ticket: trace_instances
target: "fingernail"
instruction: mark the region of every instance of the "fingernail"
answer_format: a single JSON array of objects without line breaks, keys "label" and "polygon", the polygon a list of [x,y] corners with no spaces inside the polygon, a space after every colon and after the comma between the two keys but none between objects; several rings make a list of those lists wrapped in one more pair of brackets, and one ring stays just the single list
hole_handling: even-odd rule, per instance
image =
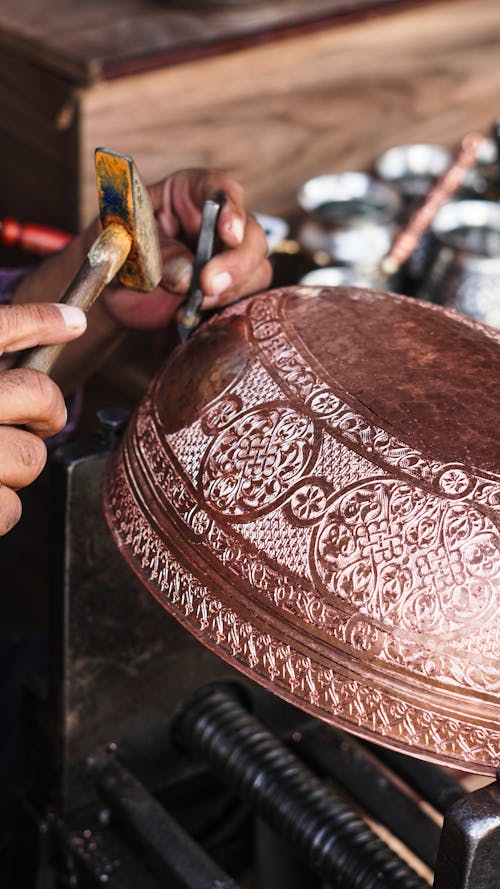
[{"label": "fingernail", "polygon": [[232,233],[235,239],[238,243],[242,243],[244,236],[244,225],[242,219],[236,218],[231,221],[230,228]]},{"label": "fingernail", "polygon": [[185,257],[177,257],[166,266],[164,272],[164,278],[168,284],[177,289],[186,286],[188,286],[191,280],[193,268],[192,263]]},{"label": "fingernail", "polygon": [[220,295],[231,287],[233,283],[232,277],[228,272],[224,271],[215,275],[212,280],[212,295],[216,297]]},{"label": "fingernail", "polygon": [[63,304],[55,304],[61,313],[63,317],[66,328],[71,331],[84,331],[87,326],[87,319],[85,313],[79,308],[74,306]]}]

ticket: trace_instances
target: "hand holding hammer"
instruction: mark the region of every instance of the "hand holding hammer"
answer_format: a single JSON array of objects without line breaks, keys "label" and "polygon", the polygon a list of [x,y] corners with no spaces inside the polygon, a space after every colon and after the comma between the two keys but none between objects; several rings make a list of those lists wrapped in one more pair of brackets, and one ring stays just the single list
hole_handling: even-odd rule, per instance
[{"label": "hand holding hammer", "polygon": [[[132,158],[122,154],[103,149],[96,149],[96,169],[100,214],[103,230],[91,247],[78,273],[69,286],[61,301],[68,305],[76,306],[87,312],[100,294],[117,273],[121,285],[137,291],[148,292],[154,289],[160,281],[162,272],[161,259],[156,223],[149,195],[139,176]],[[30,351],[20,366],[41,371],[49,374],[65,344],[39,346]]]}]

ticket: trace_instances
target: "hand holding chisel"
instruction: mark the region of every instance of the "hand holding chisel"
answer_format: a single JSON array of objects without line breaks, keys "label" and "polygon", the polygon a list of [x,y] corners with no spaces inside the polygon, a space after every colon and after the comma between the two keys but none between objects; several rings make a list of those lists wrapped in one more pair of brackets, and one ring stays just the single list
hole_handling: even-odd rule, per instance
[{"label": "hand holding chisel", "polygon": [[213,253],[219,215],[221,209],[226,200],[226,194],[220,190],[213,199],[206,200],[203,207],[201,223],[193,269],[193,276],[186,300],[179,313],[178,322],[178,331],[181,341],[185,341],[198,324],[200,320],[200,310],[204,295],[200,286],[200,279],[201,271],[212,257]]}]

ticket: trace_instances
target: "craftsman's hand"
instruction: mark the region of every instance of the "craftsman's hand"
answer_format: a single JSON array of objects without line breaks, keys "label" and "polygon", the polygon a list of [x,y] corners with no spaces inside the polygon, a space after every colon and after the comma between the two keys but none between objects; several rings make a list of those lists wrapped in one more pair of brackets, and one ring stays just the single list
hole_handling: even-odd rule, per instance
[{"label": "craftsman's hand", "polygon": [[[41,473],[46,461],[46,448],[43,440],[61,430],[66,423],[66,407],[61,391],[49,377],[37,371],[22,369],[14,369],[0,372],[0,535],[4,534],[16,524],[21,514],[21,501],[15,492],[31,483]],[[63,343],[78,337],[86,328],[86,316],[78,309],[45,303],[0,307],[0,353],[10,353],[37,345]]]},{"label": "craftsman's hand", "polygon": [[237,182],[221,172],[199,169],[191,169],[175,173],[149,189],[158,224],[163,264],[163,277],[159,288],[147,295],[139,294],[117,287],[108,287],[104,297],[108,308],[117,320],[127,326],[153,329],[167,324],[175,314],[182,297],[187,292],[192,274],[192,264],[201,222],[201,212],[205,201],[222,189],[228,197],[219,215],[218,232],[222,247],[202,271],[200,282],[202,290],[206,295],[202,308],[208,309],[224,305],[240,297],[263,289],[269,285],[271,278],[271,268],[267,258],[267,245],[264,231],[252,216],[246,213],[243,204],[243,190]]}]

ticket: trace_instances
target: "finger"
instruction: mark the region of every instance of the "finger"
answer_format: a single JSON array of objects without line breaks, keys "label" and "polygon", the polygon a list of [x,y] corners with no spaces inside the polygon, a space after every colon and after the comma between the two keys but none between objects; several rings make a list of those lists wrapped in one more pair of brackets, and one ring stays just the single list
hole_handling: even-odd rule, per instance
[{"label": "finger", "polygon": [[0,483],[16,490],[32,483],[38,476],[45,466],[47,455],[46,446],[38,436],[24,430],[6,426],[0,428]]},{"label": "finger", "polygon": [[162,278],[159,286],[172,293],[185,294],[187,291],[191,282],[193,271],[193,254],[186,245],[174,239],[168,238],[163,235],[160,239],[160,243],[162,263]]},{"label": "finger", "polygon": [[237,181],[220,171],[201,169],[191,169],[177,172],[162,182],[150,188],[150,193],[161,229],[168,237],[175,238],[182,236],[192,245],[196,243],[201,221],[201,211],[206,200],[215,198],[219,191],[225,192],[227,200],[220,216],[218,228],[219,235],[228,246],[235,246],[242,241],[245,225],[245,215],[243,207],[243,190]]},{"label": "finger", "polygon": [[239,204],[229,195],[222,206],[219,215],[217,230],[220,237],[225,244],[230,247],[236,247],[243,243],[245,235],[248,217],[243,205],[243,198]]},{"label": "finger", "polygon": [[20,499],[16,493],[7,486],[0,486],[0,536],[4,535],[14,527],[20,519],[22,511],[22,507]]},{"label": "finger", "polygon": [[183,297],[166,291],[161,288],[157,288],[150,293],[146,294],[123,289],[110,292],[105,298],[108,308],[117,319],[125,326],[143,330],[155,330],[167,326],[174,318]]},{"label": "finger", "polygon": [[0,307],[0,350],[10,352],[32,347],[40,344],[49,345],[70,341],[83,333],[86,328],[87,323],[85,314],[78,308],[61,304],[39,303],[26,304]]},{"label": "finger", "polygon": [[27,427],[30,431],[44,439],[55,434],[64,427],[67,416],[66,406],[61,392],[57,385],[45,374],[29,369],[16,369],[0,373],[0,425],[22,425]]},{"label": "finger", "polygon": [[217,296],[207,296],[203,299],[202,308],[205,311],[225,306],[242,297],[266,290],[269,286],[272,275],[272,269],[269,262],[266,259],[253,273],[246,281],[244,289],[238,290],[231,288]]},{"label": "finger", "polygon": [[246,227],[244,241],[239,247],[223,251],[215,256],[203,269],[200,279],[202,289],[207,295],[204,307],[209,308],[223,304],[245,294],[251,293],[257,279],[260,288],[268,287],[271,279],[271,268],[267,258],[267,243],[264,231],[253,217],[249,217]]},{"label": "finger", "polygon": [[102,297],[110,313],[124,326],[145,330],[153,330],[168,325],[175,316],[183,295],[187,292],[193,274],[193,256],[185,245],[167,236],[160,231],[159,235],[162,265],[162,278],[159,286],[149,293],[145,293],[119,287],[107,287]]}]

